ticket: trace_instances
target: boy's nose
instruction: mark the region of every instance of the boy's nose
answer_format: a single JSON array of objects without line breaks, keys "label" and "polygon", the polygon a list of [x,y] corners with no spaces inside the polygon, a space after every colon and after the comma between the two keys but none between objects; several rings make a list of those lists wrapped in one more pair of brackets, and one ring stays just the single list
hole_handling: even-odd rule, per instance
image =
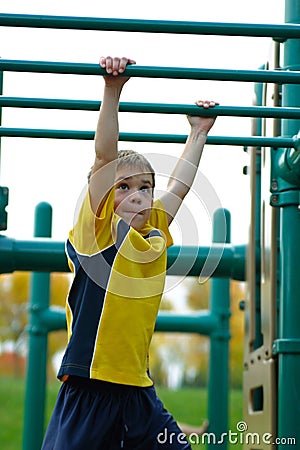
[{"label": "boy's nose", "polygon": [[140,203],[142,199],[141,192],[138,190],[134,191],[130,196],[130,200],[133,202],[137,202]]}]

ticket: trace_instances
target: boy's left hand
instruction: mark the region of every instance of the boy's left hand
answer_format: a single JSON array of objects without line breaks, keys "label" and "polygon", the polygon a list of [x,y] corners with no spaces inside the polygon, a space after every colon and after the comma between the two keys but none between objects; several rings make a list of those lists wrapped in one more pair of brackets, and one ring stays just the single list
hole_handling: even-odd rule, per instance
[{"label": "boy's left hand", "polygon": [[101,68],[105,69],[107,75],[104,75],[104,78],[106,86],[123,86],[129,79],[129,77],[118,77],[118,75],[123,74],[127,66],[136,63],[134,60],[126,57],[112,57],[109,56],[105,57],[101,57],[99,63]]},{"label": "boy's left hand", "polygon": [[[200,128],[202,132],[206,133],[210,132],[209,131],[212,127],[216,119],[216,116],[210,116],[212,117],[204,116],[188,116],[189,124],[190,122],[191,127],[196,128]],[[217,105],[220,104],[213,101],[205,100],[198,100],[195,102],[197,106],[202,107],[205,109],[212,108]]]}]

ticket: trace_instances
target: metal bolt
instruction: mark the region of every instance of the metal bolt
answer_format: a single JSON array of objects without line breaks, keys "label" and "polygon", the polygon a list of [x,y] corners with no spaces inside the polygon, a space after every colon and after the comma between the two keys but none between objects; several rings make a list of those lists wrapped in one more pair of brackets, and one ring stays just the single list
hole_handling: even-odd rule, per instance
[{"label": "metal bolt", "polygon": [[241,311],[245,311],[246,307],[246,303],[245,300],[241,300],[239,303],[239,308]]},{"label": "metal bolt", "polygon": [[272,179],[271,184],[271,189],[275,191],[276,190],[278,189],[278,181],[276,179]]}]

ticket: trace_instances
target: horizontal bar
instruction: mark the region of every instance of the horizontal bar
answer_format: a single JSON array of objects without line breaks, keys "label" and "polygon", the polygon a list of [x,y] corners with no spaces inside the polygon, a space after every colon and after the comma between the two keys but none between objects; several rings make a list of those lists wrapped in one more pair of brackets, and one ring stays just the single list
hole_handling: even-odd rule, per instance
[{"label": "horizontal bar", "polygon": [[272,347],[272,353],[277,355],[280,354],[300,354],[300,339],[286,338],[282,339],[276,339],[273,344]]},{"label": "horizontal bar", "polygon": [[37,15],[13,14],[0,14],[0,25],[14,27],[49,28],[62,29],[124,31],[150,33],[202,34],[207,35],[249,36],[255,37],[300,38],[300,26],[292,24],[263,24],[229,23],[194,22],[178,21],[154,20],[127,19],[80,17]]},{"label": "horizontal bar", "polygon": [[[294,138],[286,138],[278,137],[272,138],[252,136],[247,137],[225,136],[208,136],[206,143],[210,145],[242,146],[245,147],[261,147],[284,148],[296,148],[296,143]],[[133,133],[120,133],[119,139],[120,141],[135,142],[145,142],[168,143],[177,143],[181,144],[185,143],[188,137],[187,135],[161,134]],[[1,126],[0,128],[0,137],[1,135]]]},{"label": "horizontal bar", "polygon": [[[214,331],[215,331],[218,325],[218,321],[216,317],[208,311],[195,312],[187,314],[182,314],[170,312],[166,312],[160,311],[156,320],[155,331],[158,332],[178,332],[197,333],[205,335],[209,335]],[[51,307],[48,309],[36,312],[34,313],[39,315],[40,322],[43,328],[49,332],[64,329],[66,329],[66,317],[64,308],[56,307]]]},{"label": "horizontal bar", "polygon": [[52,240],[48,238],[36,238],[32,240],[16,240],[0,234],[0,273],[10,273],[19,270],[24,271],[24,270],[44,272],[50,272],[54,271],[61,272],[68,272],[69,270],[65,253],[65,243]]},{"label": "horizontal bar", "polygon": [[[95,131],[65,130],[37,129],[12,128],[0,127],[0,136],[5,137],[47,138],[56,139],[67,139],[90,140],[94,139]],[[208,136],[207,140],[207,144],[214,145],[240,146],[257,147],[290,148],[295,147],[295,138],[277,137],[273,138],[253,136],[246,137],[216,136]],[[142,133],[121,133],[119,135],[119,140],[129,142],[145,142],[168,143],[185,143],[187,139],[187,135],[164,134]]]},{"label": "horizontal bar", "polygon": [[187,314],[183,314],[168,312],[159,312],[156,322],[155,329],[156,332],[175,332],[194,333],[198,333],[204,335],[209,335],[216,330],[219,324],[216,316],[208,311],[203,311]]},{"label": "horizontal bar", "polygon": [[[294,71],[248,70],[220,69],[198,68],[166,67],[144,66],[128,66],[125,71],[121,76],[159,78],[182,79],[214,80],[227,81],[254,82],[264,82],[277,83],[296,84],[300,83],[300,71]],[[0,70],[5,71],[26,72],[87,75],[104,75],[107,73],[98,64],[84,63],[58,62],[36,61],[10,60],[0,59]]]},{"label": "horizontal bar", "polygon": [[[121,102],[118,109],[122,112],[155,113],[166,114],[182,114],[208,116],[216,115],[221,116],[255,117],[278,118],[300,118],[300,108],[290,107],[276,107],[254,106],[247,107],[237,106],[217,106],[208,109],[200,108],[195,105],[181,104],[143,103],[131,102]],[[76,110],[87,110],[94,111],[99,110],[102,101],[86,100],[52,99],[44,98],[34,98],[10,97],[0,96],[0,106],[5,107],[32,108],[57,109]]]},{"label": "horizontal bar", "polygon": [[[52,307],[38,311],[32,311],[33,313],[38,315],[40,326],[47,330],[47,332],[56,331],[66,329],[66,318],[65,309],[60,307]],[[30,331],[33,332],[33,330]]]},{"label": "horizontal bar", "polygon": [[212,276],[230,278],[237,280],[245,280],[246,246],[242,245],[222,244],[214,243],[209,247],[204,247],[185,246],[181,247],[176,245],[172,246],[168,249],[168,266],[167,275],[174,275],[199,276],[206,261],[209,260],[215,268]]},{"label": "horizontal bar", "polygon": [[[199,248],[191,246],[173,246],[168,249],[168,275],[175,275],[198,276],[209,255],[215,266],[214,276],[221,277],[230,277],[237,280],[245,280],[246,248],[244,245],[238,246],[234,246],[230,244],[213,244],[212,247],[203,247]],[[10,273],[18,270],[22,271],[57,272],[67,272],[69,269],[64,249],[65,243],[52,240],[48,238],[37,238],[30,240],[17,240],[0,235],[0,273]],[[214,253],[210,252],[212,248]]]}]

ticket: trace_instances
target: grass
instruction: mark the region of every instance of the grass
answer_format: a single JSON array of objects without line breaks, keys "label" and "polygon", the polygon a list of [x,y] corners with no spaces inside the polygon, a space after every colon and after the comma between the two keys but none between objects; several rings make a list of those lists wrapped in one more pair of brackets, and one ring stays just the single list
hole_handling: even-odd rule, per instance
[{"label": "grass", "polygon": [[[22,446],[24,399],[25,384],[24,380],[19,380],[12,378],[0,378],[0,437],[1,449],[10,450],[20,450]],[[165,388],[157,388],[158,394],[164,403],[167,409],[172,412],[176,420],[194,425],[200,425],[207,416],[207,389],[188,388],[177,391],[170,391]],[[237,390],[230,393],[230,429],[236,430],[236,423],[242,419],[242,392]],[[46,421],[48,422],[54,405],[60,384],[57,382],[51,382],[47,387]],[[204,445],[193,445],[193,449],[197,449],[204,448]],[[231,450],[237,450],[241,447],[234,445]]]}]

